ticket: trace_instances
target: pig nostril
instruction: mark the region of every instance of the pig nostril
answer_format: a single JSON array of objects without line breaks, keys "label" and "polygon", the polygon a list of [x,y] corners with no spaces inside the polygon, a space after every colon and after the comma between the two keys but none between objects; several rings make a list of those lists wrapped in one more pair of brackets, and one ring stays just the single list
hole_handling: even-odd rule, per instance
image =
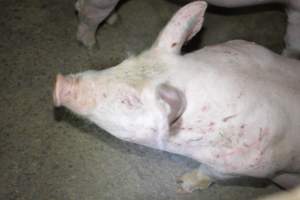
[{"label": "pig nostril", "polygon": [[61,106],[60,97],[61,84],[63,80],[63,76],[60,74],[59,73],[56,77],[55,84],[54,82],[53,98],[54,105],[57,107]]}]

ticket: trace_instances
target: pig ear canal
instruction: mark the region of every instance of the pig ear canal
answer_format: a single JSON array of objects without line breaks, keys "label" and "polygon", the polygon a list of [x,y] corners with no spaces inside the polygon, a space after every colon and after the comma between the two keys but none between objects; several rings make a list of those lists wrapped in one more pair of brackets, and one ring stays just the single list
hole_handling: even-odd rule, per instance
[{"label": "pig ear canal", "polygon": [[174,87],[167,84],[160,84],[162,85],[158,86],[157,93],[158,96],[160,100],[161,100],[166,104],[168,108],[166,109],[167,111],[168,118],[169,124],[171,124],[177,120],[179,118],[180,118],[184,111],[186,107],[186,102],[185,95],[178,89]]},{"label": "pig ear canal", "polygon": [[183,7],[178,11],[176,13],[160,33],[156,41],[153,46],[153,48],[161,49],[173,53],[180,53],[181,48],[185,42],[189,41],[202,27],[204,19],[204,14],[207,7],[207,3],[203,1],[195,1]]}]

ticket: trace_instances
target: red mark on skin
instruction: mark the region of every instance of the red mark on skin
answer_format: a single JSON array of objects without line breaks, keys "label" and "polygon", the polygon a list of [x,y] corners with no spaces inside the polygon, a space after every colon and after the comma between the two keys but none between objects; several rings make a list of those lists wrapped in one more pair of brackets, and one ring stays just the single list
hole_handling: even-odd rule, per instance
[{"label": "red mark on skin", "polygon": [[175,42],[173,43],[172,43],[171,47],[174,47],[178,44]]},{"label": "red mark on skin", "polygon": [[192,139],[186,142],[188,142],[188,143],[201,141],[203,138],[204,137],[200,137],[196,139]]},{"label": "red mark on skin", "polygon": [[259,135],[258,139],[257,140],[250,144],[243,143],[244,148],[242,147],[237,147],[237,148],[222,155],[223,158],[237,154],[243,154],[247,152],[249,148],[253,149],[257,149],[257,148],[261,142],[264,137],[269,134],[269,132],[268,128],[260,128]]},{"label": "red mark on skin", "polygon": [[223,122],[226,122],[231,119],[237,116],[236,113],[235,115],[231,115],[224,118],[223,117]]},{"label": "red mark on skin", "polygon": [[154,128],[150,128],[150,130],[154,133],[158,132],[156,131],[158,130]]},{"label": "red mark on skin", "polygon": [[240,127],[241,130],[240,131],[238,135],[240,137],[242,137],[244,134],[245,129],[244,131],[245,127],[245,126],[243,123]]},{"label": "red mark on skin", "polygon": [[240,92],[237,98],[239,99],[243,96],[243,92]]},{"label": "red mark on skin", "polygon": [[247,148],[251,147],[248,145],[249,144],[243,143],[243,146]]},{"label": "red mark on skin", "polygon": [[130,99],[128,97],[124,99],[120,102],[123,104],[125,104],[130,107],[133,107],[133,105]]},{"label": "red mark on skin", "polygon": [[179,129],[184,130],[192,131],[194,129],[192,128],[186,128],[182,127]]},{"label": "red mark on skin", "polygon": [[215,131],[214,127],[215,123],[214,122],[210,122],[208,126],[208,128],[207,132],[214,132]]},{"label": "red mark on skin", "polygon": [[201,110],[203,112],[207,112],[209,110],[209,106],[206,105],[202,107]]},{"label": "red mark on skin", "polygon": [[172,22],[176,25],[174,26],[180,26],[181,24],[181,23],[177,21],[178,22]]},{"label": "red mark on skin", "polygon": [[268,128],[263,128],[265,129],[261,128],[260,127],[260,131],[258,141],[262,141],[263,137],[268,134],[269,134],[269,132]]}]

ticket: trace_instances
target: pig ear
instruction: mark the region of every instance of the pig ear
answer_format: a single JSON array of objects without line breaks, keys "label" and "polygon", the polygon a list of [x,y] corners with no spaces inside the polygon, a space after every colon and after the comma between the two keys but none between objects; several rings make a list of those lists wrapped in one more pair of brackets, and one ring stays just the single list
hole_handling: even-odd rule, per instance
[{"label": "pig ear", "polygon": [[189,40],[201,29],[203,22],[204,18],[204,14],[207,7],[207,3],[203,1],[195,1],[183,7],[178,11],[176,13],[169,22],[159,35],[157,41],[154,43],[153,48],[157,48],[162,49],[169,52],[179,53],[181,48],[184,43]]},{"label": "pig ear", "polygon": [[184,94],[181,91],[174,87],[166,84],[162,84],[158,86],[157,90],[157,94],[158,98],[164,102],[167,106],[168,107],[167,112],[168,119],[169,123],[171,123],[181,116],[184,111],[186,106],[186,102]]}]

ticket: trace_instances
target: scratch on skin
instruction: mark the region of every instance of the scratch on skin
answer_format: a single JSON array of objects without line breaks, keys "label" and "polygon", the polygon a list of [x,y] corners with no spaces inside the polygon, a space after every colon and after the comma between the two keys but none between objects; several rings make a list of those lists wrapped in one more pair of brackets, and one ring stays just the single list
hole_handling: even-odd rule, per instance
[{"label": "scratch on skin", "polygon": [[223,120],[221,121],[226,122],[231,119],[236,117],[238,115],[235,114],[233,115],[231,115],[224,118],[223,119]]},{"label": "scratch on skin", "polygon": [[237,98],[239,99],[243,96],[243,92],[240,92]]},{"label": "scratch on skin", "polygon": [[[229,153],[225,153],[220,157],[224,157],[223,158],[237,154],[243,154],[247,152],[249,148],[254,149],[261,143],[262,139],[268,135],[269,133],[269,129],[267,128],[260,128],[259,132],[259,136],[257,140],[250,144],[243,143],[243,147],[237,147],[237,148],[233,150],[228,152]],[[225,136],[220,133],[218,133],[222,136]]]},{"label": "scratch on skin", "polygon": [[202,137],[200,137],[200,138],[188,140],[187,143],[190,143],[200,141],[204,138]]},{"label": "scratch on skin", "polygon": [[240,131],[238,135],[240,137],[242,137],[244,135],[245,131],[245,124],[242,124],[240,127]]},{"label": "scratch on skin", "polygon": [[[220,159],[224,159],[224,165],[231,168],[231,170],[237,170],[238,168],[237,166],[233,165],[234,164],[225,158],[227,158],[231,156],[234,156],[244,154],[248,152],[250,148],[251,149],[254,150],[254,149],[259,151],[259,153],[255,159],[255,163],[249,164],[249,167],[253,168],[257,168],[260,167],[259,164],[262,161],[264,153],[265,150],[260,151],[259,148],[261,142],[269,133],[269,129],[267,128],[259,128],[259,134],[257,139],[250,144],[245,144],[247,143],[243,142],[241,147],[238,147],[233,150],[223,154],[217,154],[216,153],[215,158]],[[246,125],[242,125],[241,128],[244,128],[245,126]],[[218,133],[222,136],[225,136],[221,133]]]},{"label": "scratch on skin", "polygon": [[207,112],[209,110],[209,106],[206,105],[202,107],[201,110],[203,112]]},{"label": "scratch on skin", "polygon": [[222,132],[218,132],[218,134],[224,139],[228,141],[226,142],[232,143],[232,140],[228,137],[225,136]]},{"label": "scratch on skin", "polygon": [[210,122],[208,126],[208,128],[207,132],[214,132],[215,128],[214,129],[215,123],[214,122]]},{"label": "scratch on skin", "polygon": [[133,107],[133,106],[141,104],[141,102],[139,98],[135,96],[126,96],[122,101],[121,99],[121,103],[124,104],[125,104],[129,107]]}]

